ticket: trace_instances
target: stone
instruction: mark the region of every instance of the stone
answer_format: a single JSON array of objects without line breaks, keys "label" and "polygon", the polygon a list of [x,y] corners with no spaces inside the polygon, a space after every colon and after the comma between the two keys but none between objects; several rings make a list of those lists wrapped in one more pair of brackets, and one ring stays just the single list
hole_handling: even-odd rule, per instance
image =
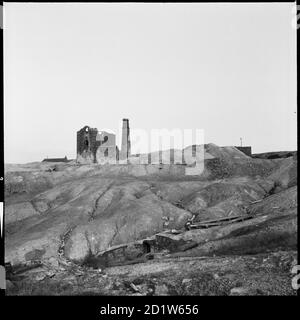
[{"label": "stone", "polygon": [[51,278],[55,276],[56,274],[56,272],[52,270],[51,270],[47,272],[46,273],[47,277]]},{"label": "stone", "polygon": [[183,279],[182,282],[183,285],[186,285],[191,283],[192,281],[192,279]]},{"label": "stone", "polygon": [[34,278],[35,281],[41,281],[45,279],[47,275],[44,273],[39,273],[41,274],[37,274]]},{"label": "stone", "polygon": [[47,261],[50,266],[54,268],[59,268],[59,263],[57,259],[53,257],[52,257]]},{"label": "stone", "polygon": [[164,296],[168,295],[168,291],[169,291],[167,286],[164,284],[160,285],[156,285],[155,288],[155,295]]},{"label": "stone", "polygon": [[244,287],[235,287],[230,290],[230,295],[247,295],[249,293],[249,289]]},{"label": "stone", "polygon": [[76,281],[76,276],[74,275],[70,275],[66,277],[65,276],[64,281],[72,283],[72,282]]},{"label": "stone", "polygon": [[140,292],[139,287],[138,289],[134,283],[131,283],[130,286],[135,292]]},{"label": "stone", "polygon": [[153,291],[153,289],[152,288],[148,288],[150,287],[145,283],[138,285],[135,286],[138,291],[139,292],[143,295],[147,295],[152,293]]}]

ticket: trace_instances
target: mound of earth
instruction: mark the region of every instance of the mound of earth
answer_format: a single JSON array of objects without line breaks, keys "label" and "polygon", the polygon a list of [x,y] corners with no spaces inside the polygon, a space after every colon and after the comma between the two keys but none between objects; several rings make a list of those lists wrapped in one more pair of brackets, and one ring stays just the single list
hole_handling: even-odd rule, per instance
[{"label": "mound of earth", "polygon": [[[276,183],[277,189],[277,191],[280,191],[286,188],[296,186],[297,184],[297,158],[293,157],[289,157],[289,158],[284,159],[279,163],[279,167],[271,173],[268,177],[268,179],[272,180]],[[276,191],[275,189],[274,192]]]},{"label": "mound of earth", "polygon": [[281,151],[277,152],[270,152],[255,154],[252,155],[253,158],[268,159],[289,158],[287,157],[297,157],[297,151]]},{"label": "mound of earth", "polygon": [[225,147],[220,147],[214,144],[210,143],[210,144],[199,145],[195,145],[187,147],[182,150],[180,149],[171,149],[153,152],[146,154],[133,155],[130,159],[131,162],[136,164],[141,163],[148,163],[148,159],[150,158],[152,163],[170,163],[181,164],[183,160],[183,162],[187,164],[195,164],[196,150],[198,154],[199,152],[199,157],[202,161],[203,158],[207,160],[217,158],[233,159],[231,158],[240,159],[244,159],[249,157],[243,153],[236,148],[231,146]]},{"label": "mound of earth", "polygon": [[[187,167],[183,164],[179,165],[165,164],[153,164],[149,165],[143,164],[115,165],[102,165],[92,164],[82,165],[72,161],[68,163],[60,163],[54,164],[45,162],[20,165],[5,164],[5,197],[14,201],[34,195],[62,183],[70,181],[74,181],[83,177],[90,177],[98,175],[102,177],[110,178],[131,177],[151,177],[156,179],[171,180],[187,180]],[[254,177],[258,175],[262,177],[269,175],[281,166],[286,167],[285,163],[282,164],[282,159],[268,160],[250,158],[234,147],[218,147],[212,144],[206,144],[204,148],[205,159],[204,164],[204,170],[195,174],[189,176],[189,180],[203,180],[201,181],[220,179],[231,177],[248,176]],[[189,165],[194,165],[194,158]],[[292,162],[296,163],[297,159],[293,158]],[[193,148],[189,147],[183,151]]]}]

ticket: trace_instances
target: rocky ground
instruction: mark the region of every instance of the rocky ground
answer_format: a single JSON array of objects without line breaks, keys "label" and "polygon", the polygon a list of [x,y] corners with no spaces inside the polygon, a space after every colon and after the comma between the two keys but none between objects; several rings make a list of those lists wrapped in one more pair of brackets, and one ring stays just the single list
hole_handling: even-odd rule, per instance
[{"label": "rocky ground", "polygon": [[290,157],[285,153],[272,154],[272,159],[264,157],[250,158],[233,147],[222,148],[210,144],[205,146],[205,170],[199,176],[186,176],[184,165],[118,165],[79,165],[74,162],[64,164],[38,163],[23,165],[7,165],[5,177],[6,198],[5,211],[5,251],[7,266],[7,295],[61,294],[140,295],[285,295],[296,294],[291,285],[292,269],[297,262],[297,152]]}]

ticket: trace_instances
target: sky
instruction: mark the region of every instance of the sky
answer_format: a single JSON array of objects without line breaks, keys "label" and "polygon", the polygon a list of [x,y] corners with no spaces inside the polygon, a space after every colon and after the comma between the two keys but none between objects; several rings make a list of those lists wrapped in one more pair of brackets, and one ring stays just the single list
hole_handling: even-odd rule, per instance
[{"label": "sky", "polygon": [[147,130],[156,129],[203,129],[205,143],[213,143],[220,146],[239,145],[241,136],[245,145],[251,145],[253,153],[284,150],[297,150],[296,91],[296,29],[292,22],[295,16],[294,3],[192,3],[188,4],[102,3],[4,3],[4,115],[5,145],[4,154],[6,163],[22,163],[40,161],[47,157],[76,157],[76,132],[86,125],[100,129],[107,128],[118,133],[121,118],[128,118],[131,128]]}]

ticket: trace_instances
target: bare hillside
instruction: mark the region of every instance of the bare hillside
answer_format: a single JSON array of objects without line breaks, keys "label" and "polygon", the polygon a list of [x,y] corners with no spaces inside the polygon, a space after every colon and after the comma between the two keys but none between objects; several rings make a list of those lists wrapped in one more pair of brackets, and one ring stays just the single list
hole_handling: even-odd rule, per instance
[{"label": "bare hillside", "polygon": [[[57,295],[65,292],[57,284],[66,281],[66,293],[83,294],[90,292],[97,294],[232,294],[232,289],[240,294],[289,294],[293,292],[290,286],[290,269],[296,263],[295,252],[297,245],[297,156],[272,159],[248,157],[234,147],[220,147],[210,144],[205,146],[205,168],[201,175],[185,176],[186,165],[79,165],[74,162],[66,163],[35,163],[23,165],[7,165],[5,177],[6,194],[5,217],[5,259],[12,267],[10,293],[15,294],[28,294],[27,282],[57,287]],[[261,281],[255,281],[256,273],[248,270],[249,276],[247,281],[237,271],[237,266],[246,270],[249,265],[262,275]],[[40,293],[38,287],[31,285],[32,293]],[[277,281],[277,286],[270,287],[269,281]],[[202,285],[196,285],[199,279],[203,279]],[[101,289],[96,284],[102,282]],[[163,284],[157,279],[164,279]]]}]

